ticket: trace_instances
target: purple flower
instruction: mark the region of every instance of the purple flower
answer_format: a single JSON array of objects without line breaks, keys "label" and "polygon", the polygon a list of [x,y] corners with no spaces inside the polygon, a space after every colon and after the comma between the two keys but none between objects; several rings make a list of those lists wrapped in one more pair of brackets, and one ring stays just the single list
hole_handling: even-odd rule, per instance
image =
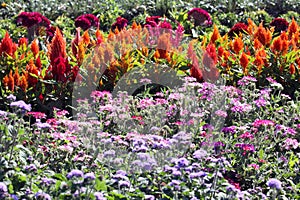
[{"label": "purple flower", "polygon": [[8,98],[6,99],[12,102],[16,100],[16,96],[15,96],[11,94],[5,98]]},{"label": "purple flower", "polygon": [[42,178],[42,179],[41,183],[47,186],[51,185],[55,183],[55,180],[51,178]]},{"label": "purple flower", "polygon": [[289,23],[287,22],[288,21],[282,18],[275,18],[275,20],[274,18],[270,24],[270,26],[276,27],[275,28],[275,32],[280,33],[283,31],[286,31],[288,29]]},{"label": "purple flower", "polygon": [[96,199],[97,200],[106,200],[106,199],[103,195],[103,193],[99,192],[95,192],[94,195]]},{"label": "purple flower", "polygon": [[27,104],[22,100],[18,101],[16,101],[11,103],[10,106],[13,107],[17,107],[23,110],[24,111],[31,111],[31,105],[29,104]]},{"label": "purple flower", "polygon": [[257,128],[263,125],[266,126],[274,126],[275,124],[273,121],[269,120],[264,120],[256,119],[253,123],[253,127],[256,127]]},{"label": "purple flower", "polygon": [[47,129],[51,128],[51,125],[48,123],[43,123],[39,121],[36,123],[35,122],[36,127],[40,129]]},{"label": "purple flower", "polygon": [[131,182],[127,181],[120,180],[118,183],[119,187],[130,187],[130,183]]},{"label": "purple flower", "polygon": [[47,200],[51,200],[51,199],[50,195],[44,192],[37,192],[35,195],[36,198],[39,199]]},{"label": "purple flower", "polygon": [[0,116],[2,117],[6,117],[8,113],[4,111],[0,110]]},{"label": "purple flower", "polygon": [[24,167],[25,171],[30,172],[36,171],[37,169],[36,165],[32,164],[29,165]]},{"label": "purple flower", "polygon": [[206,151],[202,149],[201,149],[199,150],[198,150],[193,153],[193,157],[199,160],[207,156],[207,151]]},{"label": "purple flower", "polygon": [[245,86],[252,82],[257,82],[257,79],[253,77],[249,76],[244,76],[243,78],[238,81],[238,85],[243,86]]},{"label": "purple flower", "polygon": [[168,184],[171,186],[175,186],[175,187],[180,185],[181,182],[178,180],[173,180]]},{"label": "purple flower", "polygon": [[212,21],[210,16],[208,12],[200,8],[194,8],[188,12],[188,20],[193,20],[195,26],[208,26],[212,25]]},{"label": "purple flower", "polygon": [[267,185],[271,188],[275,188],[279,190],[281,189],[281,184],[282,184],[278,179],[272,178],[267,181]]},{"label": "purple flower", "polygon": [[73,170],[67,174],[67,178],[70,179],[74,177],[82,178],[84,176],[82,171],[75,169]]},{"label": "purple flower", "polygon": [[118,170],[116,173],[117,174],[119,174],[125,176],[128,174],[123,170]]},{"label": "purple flower", "polygon": [[95,178],[96,178],[94,173],[92,172],[88,173],[87,172],[84,176],[84,179],[87,180],[95,180]]},{"label": "purple flower", "polygon": [[6,193],[7,193],[8,190],[6,184],[2,182],[0,182],[0,195]]},{"label": "purple flower", "polygon": [[112,28],[113,32],[117,27],[119,29],[117,30],[121,30],[123,29],[127,26],[128,20],[122,17],[117,17],[116,22],[112,24],[111,30]]},{"label": "purple flower", "polygon": [[10,196],[13,200],[17,200],[20,199],[16,196],[18,195],[12,194]]},{"label": "purple flower", "polygon": [[152,195],[145,195],[145,200],[155,200],[155,197]]},{"label": "purple flower", "polygon": [[204,177],[208,174],[202,171],[198,172],[192,173],[189,175],[190,179],[199,178],[200,178]]},{"label": "purple flower", "polygon": [[221,132],[222,131],[224,133],[229,133],[234,134],[236,132],[236,128],[238,127],[235,126],[231,126],[227,127],[222,128]]},{"label": "purple flower", "polygon": [[179,158],[177,161],[177,165],[179,168],[186,167],[189,165],[189,161],[185,158]]}]

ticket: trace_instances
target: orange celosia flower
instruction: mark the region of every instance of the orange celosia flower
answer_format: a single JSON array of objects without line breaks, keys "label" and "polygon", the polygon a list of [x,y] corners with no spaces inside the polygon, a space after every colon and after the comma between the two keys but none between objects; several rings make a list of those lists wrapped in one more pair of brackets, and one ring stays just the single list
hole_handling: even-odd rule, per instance
[{"label": "orange celosia flower", "polygon": [[214,29],[210,40],[210,43],[216,43],[214,42],[220,38],[222,39],[218,29],[216,25],[214,25]]},{"label": "orange celosia flower", "polygon": [[248,27],[247,31],[249,35],[253,35],[253,34],[257,29],[257,27],[253,21],[249,18],[248,19]]},{"label": "orange celosia flower", "polygon": [[30,60],[27,66],[26,67],[26,71],[28,72],[28,76],[27,80],[29,84],[29,86],[35,87],[34,86],[37,84],[38,80],[36,77],[34,77],[34,75],[37,76],[39,76],[39,71],[35,65],[33,61],[34,60]]},{"label": "orange celosia flower", "polygon": [[282,55],[286,55],[288,52],[289,47],[289,43],[288,40],[283,40],[282,43]]},{"label": "orange celosia flower", "polygon": [[37,39],[34,39],[31,44],[30,48],[34,56],[35,58],[36,56],[39,52],[39,48],[38,41]]},{"label": "orange celosia flower", "polygon": [[256,50],[261,48],[263,46],[261,42],[256,38],[254,40],[253,47],[254,45],[254,49],[256,49]]},{"label": "orange celosia flower", "polygon": [[97,40],[97,44],[102,44],[100,43],[104,42],[104,37],[100,30],[98,28],[95,33]]},{"label": "orange celosia flower", "polygon": [[15,84],[13,75],[12,74],[12,70],[10,70],[10,73],[3,78],[3,83],[6,88],[11,91],[14,91]]},{"label": "orange celosia flower", "polygon": [[296,71],[295,66],[293,63],[291,65],[290,63],[289,71],[290,69],[290,74],[293,74],[291,75],[295,74]]},{"label": "orange celosia flower", "polygon": [[258,39],[262,44],[262,45],[267,46],[269,45],[271,40],[272,40],[272,33],[271,31],[264,28],[261,22],[259,26],[257,29],[254,34],[254,37]]},{"label": "orange celosia flower", "polygon": [[80,64],[82,63],[85,56],[85,43],[86,42],[83,41],[79,42],[78,48],[77,59],[79,64]]},{"label": "orange celosia flower", "polygon": [[244,44],[241,38],[239,37],[238,37],[234,39],[233,43],[233,47],[232,47],[234,52],[237,54],[239,54],[240,51],[244,48]]},{"label": "orange celosia flower", "polygon": [[247,54],[246,54],[243,52],[240,58],[240,63],[243,68],[243,71],[246,75],[248,72],[247,71],[247,67],[249,63],[249,60]]},{"label": "orange celosia flower", "polygon": [[55,63],[55,59],[59,57],[65,58],[67,57],[66,50],[66,43],[59,28],[56,28],[55,35],[52,40],[50,45],[48,47],[50,61],[51,65],[54,65]]},{"label": "orange celosia flower", "polygon": [[13,77],[14,77],[14,82],[17,87],[19,84],[19,80],[20,76],[18,71],[18,67],[15,68],[17,69],[15,69]]},{"label": "orange celosia flower", "polygon": [[83,41],[87,47],[89,45],[91,41],[90,38],[88,31],[89,30],[86,30],[83,35],[83,37],[82,35]]},{"label": "orange celosia flower", "polygon": [[261,70],[263,65],[264,65],[264,61],[261,56],[257,53],[255,56],[254,65],[257,66],[259,72]]},{"label": "orange celosia flower", "polygon": [[290,24],[288,28],[289,39],[291,39],[293,34],[297,32],[298,32],[298,28],[299,28],[297,23],[293,17],[291,24],[290,22]]},{"label": "orange celosia flower", "polygon": [[108,40],[112,40],[115,36],[115,35],[110,29],[110,31],[107,37]]},{"label": "orange celosia flower", "polygon": [[23,75],[20,77],[19,86],[25,93],[28,87],[28,84],[27,79],[25,75]]},{"label": "orange celosia flower", "polygon": [[282,51],[282,42],[281,37],[278,37],[274,39],[270,47],[270,48],[273,52],[277,54],[281,51]]}]

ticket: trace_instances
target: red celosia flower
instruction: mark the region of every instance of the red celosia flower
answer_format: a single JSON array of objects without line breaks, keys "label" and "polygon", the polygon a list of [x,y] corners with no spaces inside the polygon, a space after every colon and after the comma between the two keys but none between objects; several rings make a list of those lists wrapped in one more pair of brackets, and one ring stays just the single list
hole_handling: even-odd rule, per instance
[{"label": "red celosia flower", "polygon": [[62,57],[65,58],[67,57],[66,50],[66,43],[60,30],[58,29],[60,28],[56,28],[55,36],[54,36],[52,41],[50,45],[48,47],[50,61],[51,65],[54,65],[55,61],[58,57]]},{"label": "red celosia flower", "polygon": [[56,27],[52,26],[51,26],[47,28],[46,31],[46,35],[49,40],[50,42],[54,36],[56,29]]},{"label": "red celosia flower", "polygon": [[146,24],[148,24],[152,26],[153,25],[153,21],[157,26],[159,24],[160,20],[161,17],[159,16],[149,16],[151,17],[147,17],[146,20]]},{"label": "red celosia flower", "polygon": [[21,12],[18,16],[16,20],[17,24],[20,25],[24,26],[28,28],[29,28],[35,25],[43,26],[48,27],[50,26],[50,22],[49,19],[42,15],[41,13],[37,12]]},{"label": "red celosia flower", "polygon": [[248,27],[245,23],[240,22],[238,23],[237,23],[232,27],[228,33],[229,38],[230,37],[234,37],[234,36],[239,34],[240,33],[247,33]]},{"label": "red celosia flower", "polygon": [[270,24],[270,26],[274,26],[275,28],[275,32],[279,32],[279,33],[283,31],[286,31],[288,29],[289,23],[287,22],[288,21],[282,18],[275,18],[275,20],[274,18]]},{"label": "red celosia flower", "polygon": [[80,16],[75,19],[75,26],[78,27],[82,28],[84,31],[88,29],[93,26],[98,28],[99,26],[99,19],[95,16],[92,14],[85,14]]},{"label": "red celosia flower", "polygon": [[161,22],[160,21],[159,27],[161,28],[168,29],[172,30],[172,25],[169,23],[165,21]]},{"label": "red celosia flower", "polygon": [[218,62],[218,58],[215,45],[213,44],[208,44],[206,48],[206,51],[204,52],[202,61],[204,66],[203,75],[204,79],[207,81],[209,80],[213,82],[216,81],[219,75],[219,72],[216,66],[217,62]]},{"label": "red celosia flower", "polygon": [[4,56],[11,55],[9,56],[13,56],[13,55],[16,50],[16,47],[17,49],[15,42],[14,44],[8,33],[7,31],[6,33],[3,39],[2,39],[0,51],[0,55],[4,54]]},{"label": "red celosia flower", "polygon": [[28,44],[28,39],[24,37],[23,37],[19,39],[18,42],[18,46],[22,46],[23,45],[27,46]]},{"label": "red celosia flower", "polygon": [[210,16],[208,12],[200,8],[194,8],[188,12],[188,20],[189,20],[193,19],[195,27],[196,26],[208,26],[212,25],[212,21]]},{"label": "red celosia flower", "polygon": [[117,17],[116,22],[112,24],[111,30],[112,28],[113,32],[117,27],[119,29],[117,30],[121,30],[123,29],[127,26],[128,20],[122,17]]}]

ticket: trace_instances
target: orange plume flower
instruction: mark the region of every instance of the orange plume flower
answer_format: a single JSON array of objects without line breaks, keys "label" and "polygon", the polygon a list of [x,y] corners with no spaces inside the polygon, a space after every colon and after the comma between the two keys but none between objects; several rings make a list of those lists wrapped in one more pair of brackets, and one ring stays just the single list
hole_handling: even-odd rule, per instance
[{"label": "orange plume flower", "polygon": [[261,48],[263,46],[261,42],[256,38],[254,40],[254,44],[253,45],[255,50],[256,48],[256,50]]},{"label": "orange plume flower", "polygon": [[27,66],[26,67],[26,71],[28,72],[28,76],[27,80],[30,86],[34,87],[37,84],[38,80],[35,76],[39,77],[37,76],[39,76],[39,71],[37,67],[35,65],[33,61],[34,60],[30,60]]},{"label": "orange plume flower", "polygon": [[98,28],[95,33],[97,40],[98,41],[95,43],[100,44],[103,42],[104,42],[104,37],[100,30]]},{"label": "orange plume flower", "polygon": [[19,86],[25,93],[28,87],[28,84],[26,76],[24,74],[20,77]]},{"label": "orange plume flower", "polygon": [[14,82],[16,86],[19,86],[19,82],[20,76],[18,71],[18,67],[15,68],[17,69],[15,69],[13,77],[14,77]]},{"label": "orange plume flower", "polygon": [[291,39],[293,34],[297,32],[298,32],[298,28],[299,28],[297,23],[293,17],[291,24],[290,22],[290,24],[288,28],[289,39]]},{"label": "orange plume flower", "polygon": [[34,39],[31,44],[30,48],[34,56],[35,58],[39,52],[39,48],[38,41],[37,39]]},{"label": "orange plume flower", "polygon": [[48,47],[50,61],[51,65],[54,65],[55,63],[55,59],[59,57],[65,58],[67,57],[66,50],[66,43],[59,28],[57,26],[55,33],[55,35],[52,40],[50,45]]},{"label": "orange plume flower", "polygon": [[289,71],[290,69],[290,74],[293,74],[291,75],[295,74],[296,70],[295,71],[295,66],[292,62],[292,64],[290,64]]},{"label": "orange plume flower", "polygon": [[220,38],[222,39],[218,29],[216,25],[214,25],[214,29],[210,40],[210,43],[216,43],[214,42]]},{"label": "orange plume flower", "polygon": [[262,44],[262,45],[267,46],[269,45],[272,39],[272,33],[271,31],[264,28],[261,22],[259,26],[257,29],[254,34],[254,37],[258,39]]},{"label": "orange plume flower", "polygon": [[281,37],[278,37],[274,39],[272,44],[271,44],[270,48],[273,52],[277,54],[281,51],[282,51],[282,42]]},{"label": "orange plume flower", "polygon": [[249,63],[249,60],[247,54],[243,52],[240,58],[240,63],[243,68],[243,71],[246,75],[248,72],[247,67]]},{"label": "orange plume flower", "polygon": [[83,35],[82,37],[85,44],[87,47],[89,45],[91,41],[90,38],[88,31],[89,30],[86,30]]},{"label": "orange plume flower", "polygon": [[233,47],[232,47],[234,52],[237,54],[239,54],[240,51],[244,48],[244,44],[241,38],[239,37],[238,37],[234,39],[233,43]]}]

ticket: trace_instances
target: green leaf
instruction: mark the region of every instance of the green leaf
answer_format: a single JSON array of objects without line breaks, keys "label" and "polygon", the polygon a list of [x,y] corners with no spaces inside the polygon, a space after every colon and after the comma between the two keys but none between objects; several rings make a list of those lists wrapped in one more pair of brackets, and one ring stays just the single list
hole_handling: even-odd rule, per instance
[{"label": "green leaf", "polygon": [[97,191],[107,191],[107,187],[105,181],[100,181],[97,177],[96,181],[95,188]]}]

